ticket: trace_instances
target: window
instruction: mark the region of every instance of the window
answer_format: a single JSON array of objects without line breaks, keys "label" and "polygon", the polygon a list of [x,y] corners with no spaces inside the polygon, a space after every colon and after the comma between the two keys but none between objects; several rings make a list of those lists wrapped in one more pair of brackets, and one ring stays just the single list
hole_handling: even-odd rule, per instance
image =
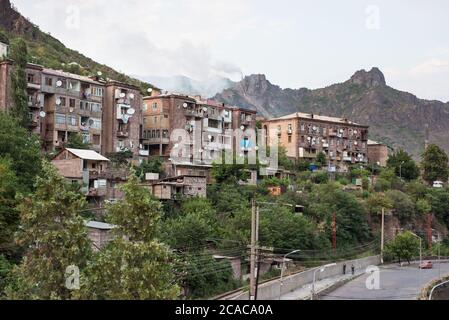
[{"label": "window", "polygon": [[45,82],[44,82],[46,86],[53,86],[53,78],[49,77],[45,77]]},{"label": "window", "polygon": [[62,107],[66,106],[66,98],[64,97],[59,97],[60,103],[60,105],[58,106]]},{"label": "window", "polygon": [[96,145],[100,145],[100,135],[93,135],[93,144]]},{"label": "window", "polygon": [[153,124],[157,124],[157,118],[155,115],[153,118]]},{"label": "window", "polygon": [[90,143],[90,134],[88,133],[84,133],[82,134],[83,142],[84,143]]},{"label": "window", "polygon": [[288,137],[288,143],[291,143],[292,141],[292,137],[290,134]]},{"label": "window", "polygon": [[69,115],[67,119],[67,123],[72,126],[76,126],[77,124],[77,117],[72,115]]},{"label": "window", "polygon": [[91,118],[92,122],[91,128],[100,130],[102,126],[101,121],[101,119]]},{"label": "window", "polygon": [[34,74],[29,74],[28,73],[27,78],[28,83],[34,83]]},{"label": "window", "polygon": [[72,90],[73,91],[80,91],[80,82],[75,80],[69,80],[68,85],[68,89]]},{"label": "window", "polygon": [[100,112],[101,110],[101,105],[98,103],[91,103],[91,111],[94,112]]},{"label": "window", "polygon": [[66,124],[66,116],[63,114],[55,114],[55,118],[56,124]]},{"label": "window", "polygon": [[71,108],[75,108],[75,106],[76,100],[74,99],[69,99],[69,107]]},{"label": "window", "polygon": [[95,96],[99,97],[103,97],[104,90],[102,89],[104,88],[94,87],[92,89],[92,94]]},{"label": "window", "polygon": [[300,127],[302,132],[306,131],[305,130],[305,126],[304,123],[301,123]]},{"label": "window", "polygon": [[152,107],[153,111],[156,111],[158,107],[156,102],[154,103],[153,103]]}]

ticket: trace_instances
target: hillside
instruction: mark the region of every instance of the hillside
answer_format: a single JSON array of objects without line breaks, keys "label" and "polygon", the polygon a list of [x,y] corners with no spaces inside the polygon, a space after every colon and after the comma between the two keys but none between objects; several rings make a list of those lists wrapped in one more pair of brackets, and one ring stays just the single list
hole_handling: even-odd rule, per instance
[{"label": "hillside", "polygon": [[123,74],[105,65],[95,61],[74,50],[68,48],[58,40],[49,34],[42,31],[35,25],[24,17],[11,6],[10,0],[0,0],[0,30],[6,33],[11,40],[16,37],[22,37],[26,42],[28,46],[30,62],[42,65],[49,68],[60,69],[71,72],[84,75],[91,75],[101,71],[105,77],[130,83],[141,87],[143,92],[149,87],[153,87],[151,85]]},{"label": "hillside", "polygon": [[449,103],[419,99],[412,94],[394,89],[387,85],[383,74],[378,68],[374,68],[369,71],[362,70],[358,71],[347,81],[321,89],[311,90],[305,88],[297,89],[282,89],[278,86],[271,84],[264,75],[251,75],[214,97],[221,102],[243,106],[256,110],[262,115],[266,117],[280,116],[298,111],[320,113],[324,115],[328,115],[348,118],[370,126],[370,138],[381,141],[394,148],[402,148],[411,153],[417,159],[424,147],[427,124],[429,128],[429,142],[438,144],[449,152]]}]

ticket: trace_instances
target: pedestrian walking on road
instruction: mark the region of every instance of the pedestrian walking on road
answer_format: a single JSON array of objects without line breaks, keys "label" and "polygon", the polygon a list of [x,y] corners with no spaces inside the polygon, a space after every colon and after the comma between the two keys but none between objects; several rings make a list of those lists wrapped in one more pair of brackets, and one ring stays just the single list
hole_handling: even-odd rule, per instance
[{"label": "pedestrian walking on road", "polygon": [[346,273],[346,264],[344,264],[343,267],[343,275],[347,274]]},{"label": "pedestrian walking on road", "polygon": [[353,276],[355,273],[355,268],[353,264],[352,263],[351,270]]}]

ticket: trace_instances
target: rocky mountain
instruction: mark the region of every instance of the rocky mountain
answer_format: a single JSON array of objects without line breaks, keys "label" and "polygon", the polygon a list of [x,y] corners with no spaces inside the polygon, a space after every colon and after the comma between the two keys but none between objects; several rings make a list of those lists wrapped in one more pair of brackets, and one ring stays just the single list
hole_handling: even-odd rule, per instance
[{"label": "rocky mountain", "polygon": [[419,158],[425,143],[427,126],[430,143],[436,143],[449,152],[449,103],[419,99],[413,94],[397,90],[388,86],[382,72],[377,68],[373,68],[369,71],[361,70],[356,72],[349,80],[320,89],[310,90],[305,88],[297,89],[282,89],[278,86],[270,83],[263,74],[253,75],[245,77],[242,81],[216,95],[215,99],[230,104],[243,106],[255,110],[264,117],[275,117],[299,111],[346,118],[370,126],[370,138],[383,142],[394,148],[402,148],[411,153],[415,158]]},{"label": "rocky mountain", "polygon": [[190,95],[200,95],[204,97],[209,97],[215,95],[215,94],[231,87],[236,83],[227,78],[217,76],[202,80],[196,80],[182,75],[172,76],[173,77],[154,76],[136,77],[152,84],[163,90],[182,93]]},{"label": "rocky mountain", "polygon": [[125,81],[141,87],[143,92],[151,85],[125,75],[105,65],[95,61],[74,50],[68,48],[57,39],[42,31],[34,24],[21,15],[11,4],[10,0],[0,0],[0,30],[6,33],[10,40],[16,37],[20,37],[24,39],[28,46],[30,62],[36,63],[54,69],[61,69],[71,72],[84,75],[91,75],[101,71],[105,77],[121,81]]}]

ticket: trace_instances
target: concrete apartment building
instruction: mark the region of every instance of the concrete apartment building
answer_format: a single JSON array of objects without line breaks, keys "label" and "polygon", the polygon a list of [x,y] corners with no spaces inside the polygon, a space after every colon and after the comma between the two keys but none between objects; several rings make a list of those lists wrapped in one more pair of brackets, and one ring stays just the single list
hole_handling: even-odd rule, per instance
[{"label": "concrete apartment building", "polygon": [[276,139],[279,145],[285,147],[287,156],[297,161],[303,159],[313,161],[320,152],[324,153],[328,159],[330,171],[345,172],[349,164],[362,163],[368,163],[368,126],[358,124],[346,119],[311,114],[299,113],[300,112],[268,120],[263,123],[263,127],[267,132],[267,145]]},{"label": "concrete apartment building", "polygon": [[[141,153],[140,146],[141,108],[142,100],[139,88],[126,84],[111,80],[106,81],[98,77],[94,78],[87,77],[56,70],[48,69],[38,65],[28,64],[26,71],[27,75],[27,88],[30,123],[30,130],[41,137],[44,151],[62,150],[71,136],[75,134],[80,134],[85,142],[89,143],[92,149],[103,154],[111,153],[128,150],[132,151],[134,157],[145,156],[145,152]],[[12,109],[11,74],[14,63],[10,60],[4,60],[0,65],[0,110],[6,111]]]},{"label": "concrete apartment building", "polygon": [[368,151],[368,160],[370,164],[377,164],[383,167],[386,167],[388,158],[389,157],[388,150],[388,146],[384,144],[369,139],[367,144],[368,146],[367,153]]},{"label": "concrete apartment building", "polygon": [[[160,156],[165,158],[167,172],[172,176],[194,174],[202,176],[209,171],[213,159],[219,155],[221,150],[238,146],[240,142],[235,141],[233,137],[225,132],[229,129],[238,129],[245,130],[249,128],[255,129],[257,112],[224,105],[212,100],[203,100],[200,96],[193,97],[176,94],[160,94],[156,93],[151,96],[143,98],[143,115],[142,142],[144,150],[151,156]],[[191,157],[178,155],[184,160],[176,163],[170,160],[170,154],[175,144],[169,140],[174,129],[185,129],[189,135],[185,138],[190,140],[189,146],[191,156],[195,156],[196,161]],[[200,141],[202,146],[194,148],[194,141]]]},{"label": "concrete apartment building", "polygon": [[142,100],[139,88],[131,85],[111,80],[105,84],[104,110],[103,113],[103,134],[102,153],[105,154],[126,151],[131,151],[135,158],[140,155],[145,156],[145,153],[140,151],[140,135],[142,108]]}]

